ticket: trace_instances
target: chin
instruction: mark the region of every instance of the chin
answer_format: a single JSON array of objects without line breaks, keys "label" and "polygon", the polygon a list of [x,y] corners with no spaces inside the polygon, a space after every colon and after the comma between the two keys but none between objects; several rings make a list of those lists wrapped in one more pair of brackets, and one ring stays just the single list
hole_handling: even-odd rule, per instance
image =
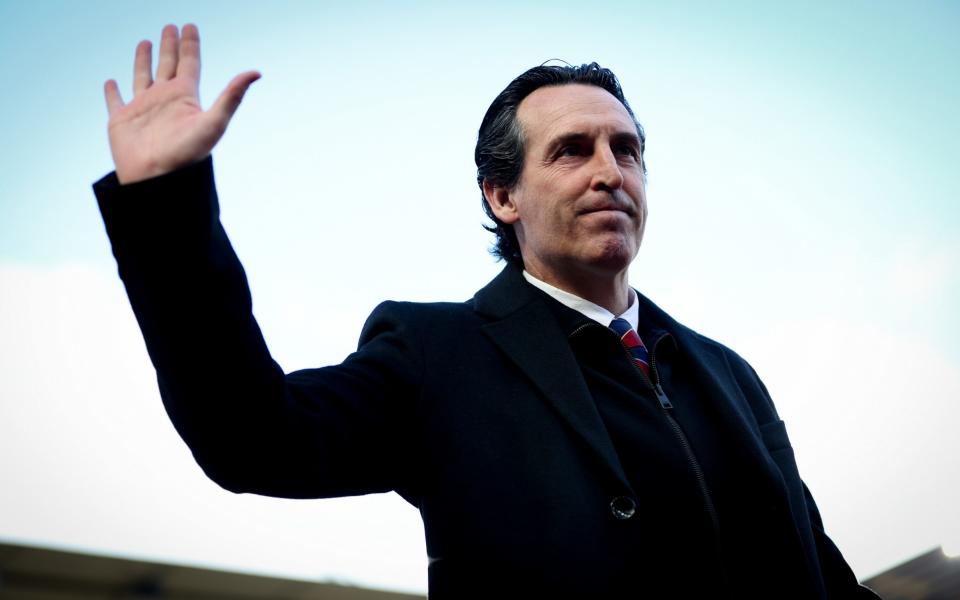
[{"label": "chin", "polygon": [[596,247],[587,260],[595,269],[613,273],[618,273],[628,268],[637,254],[638,247],[620,238],[615,240],[611,239],[604,240]]}]

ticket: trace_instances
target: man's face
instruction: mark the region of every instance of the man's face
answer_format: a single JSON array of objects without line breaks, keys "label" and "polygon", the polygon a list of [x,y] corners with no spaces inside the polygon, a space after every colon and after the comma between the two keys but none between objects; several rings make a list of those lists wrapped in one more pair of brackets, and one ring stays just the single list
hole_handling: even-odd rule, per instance
[{"label": "man's face", "polygon": [[599,87],[579,84],[538,88],[520,103],[517,114],[525,139],[524,165],[518,184],[511,190],[498,189],[492,205],[499,219],[515,227],[526,270],[548,282],[623,273],[636,255],[640,245],[647,213],[640,143],[634,122],[625,108],[614,96]]}]

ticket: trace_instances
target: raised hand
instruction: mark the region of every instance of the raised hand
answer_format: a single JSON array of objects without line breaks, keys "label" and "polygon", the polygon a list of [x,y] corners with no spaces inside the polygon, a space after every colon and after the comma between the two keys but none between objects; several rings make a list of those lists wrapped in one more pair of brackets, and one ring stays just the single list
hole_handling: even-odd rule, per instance
[{"label": "raised hand", "polygon": [[190,24],[183,26],[182,38],[175,25],[167,25],[162,32],[156,79],[152,74],[151,42],[141,40],[136,49],[134,67],[133,100],[124,104],[115,79],[105,82],[104,90],[109,116],[109,141],[118,179],[121,184],[131,183],[164,174],[205,158],[220,139],[249,86],[261,76],[257,71],[247,71],[235,77],[206,112],[199,103],[200,45],[198,28]]}]

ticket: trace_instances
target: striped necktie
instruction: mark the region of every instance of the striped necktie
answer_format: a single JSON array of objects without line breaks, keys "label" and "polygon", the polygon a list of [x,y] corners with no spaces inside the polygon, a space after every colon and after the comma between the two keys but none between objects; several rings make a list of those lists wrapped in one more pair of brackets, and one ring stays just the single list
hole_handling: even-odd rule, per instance
[{"label": "striped necktie", "polygon": [[648,351],[637,333],[625,319],[617,318],[610,323],[610,328],[619,335],[622,343],[633,359],[634,363],[643,373],[649,377],[650,372]]}]

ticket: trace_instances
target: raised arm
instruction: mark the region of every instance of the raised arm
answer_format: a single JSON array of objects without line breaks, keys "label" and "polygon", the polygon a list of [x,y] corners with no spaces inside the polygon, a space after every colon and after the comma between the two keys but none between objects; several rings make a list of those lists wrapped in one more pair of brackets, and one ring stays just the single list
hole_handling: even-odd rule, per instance
[{"label": "raised arm", "polygon": [[145,39],[137,45],[134,62],[133,99],[128,103],[124,103],[115,80],[106,81],[104,90],[109,116],[109,139],[118,181],[122,184],[132,183],[164,174],[206,158],[220,139],[249,86],[261,76],[257,71],[247,71],[234,77],[208,111],[203,110],[199,100],[200,42],[197,26],[188,23],[180,33],[175,25],[167,25],[162,31],[158,64],[155,78],[152,71],[151,43]]},{"label": "raised arm", "polygon": [[364,347],[340,365],[286,374],[271,356],[252,312],[251,295],[244,272],[221,224],[210,155],[249,85],[260,75],[252,71],[236,76],[208,111],[203,111],[198,100],[199,40],[196,26],[186,25],[181,38],[173,25],[163,29],[156,79],[151,78],[150,42],[140,42],[136,51],[133,100],[124,105],[114,81],[106,82],[105,93],[110,114],[110,143],[117,169],[93,185],[121,276],[156,372],[163,402],[175,426],[208,476],[229,490],[289,497],[320,497],[359,494],[411,487],[409,470],[423,461],[409,459],[410,412],[421,353],[410,349],[410,336],[400,335],[404,328],[400,306],[379,311],[366,330]]}]

